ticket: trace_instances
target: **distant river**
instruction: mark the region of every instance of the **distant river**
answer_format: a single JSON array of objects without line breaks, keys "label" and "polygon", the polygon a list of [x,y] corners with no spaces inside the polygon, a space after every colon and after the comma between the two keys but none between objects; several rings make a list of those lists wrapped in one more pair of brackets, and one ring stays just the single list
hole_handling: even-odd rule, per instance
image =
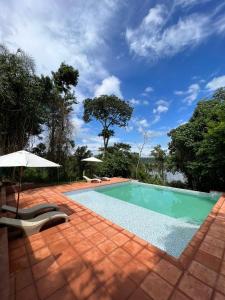
[{"label": "distant river", "polygon": [[[166,171],[165,173],[166,181],[169,182],[176,181],[180,181],[184,183],[186,180],[186,179],[183,173],[179,172],[175,172],[174,174],[171,172]],[[158,172],[157,171],[153,171],[152,170],[151,175],[158,175]]]}]

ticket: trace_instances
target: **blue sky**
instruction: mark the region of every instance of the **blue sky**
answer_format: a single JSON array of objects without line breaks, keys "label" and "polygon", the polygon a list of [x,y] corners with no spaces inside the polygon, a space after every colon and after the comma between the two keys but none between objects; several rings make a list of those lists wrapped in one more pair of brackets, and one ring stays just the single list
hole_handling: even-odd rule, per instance
[{"label": "blue sky", "polygon": [[82,145],[87,144],[94,153],[103,144],[98,135],[100,129],[97,123],[85,124],[82,120],[82,102],[85,98],[97,96],[101,94],[114,94],[131,102],[134,107],[134,114],[131,121],[126,129],[115,129],[116,134],[110,142],[129,142],[135,152],[143,139],[143,132],[147,132],[149,138],[143,154],[147,156],[156,144],[161,144],[166,150],[168,141],[167,132],[185,122],[189,119],[198,100],[210,96],[217,87],[225,86],[225,2],[218,0],[171,0],[165,1],[103,0],[99,1],[91,0],[24,1],[0,0],[0,42],[6,44],[12,51],[21,48],[36,60],[38,74],[50,74],[51,70],[56,70],[62,61],[72,65],[80,71],[79,84],[75,90],[79,104],[74,107],[74,113],[72,117],[76,145]]}]

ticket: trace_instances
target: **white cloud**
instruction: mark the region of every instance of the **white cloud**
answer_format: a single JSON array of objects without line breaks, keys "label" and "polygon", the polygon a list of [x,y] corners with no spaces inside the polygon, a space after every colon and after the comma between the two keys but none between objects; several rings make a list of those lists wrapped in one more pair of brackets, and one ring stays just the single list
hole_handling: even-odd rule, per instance
[{"label": "white cloud", "polygon": [[142,119],[138,121],[139,125],[140,126],[145,128],[149,126],[149,124],[147,120],[146,119]]},{"label": "white cloud", "polygon": [[144,100],[143,103],[145,105],[149,105],[149,102],[146,100]]},{"label": "white cloud", "polygon": [[195,83],[189,86],[187,90],[183,91],[179,90],[180,91],[175,91],[174,94],[180,96],[185,96],[185,99],[184,97],[183,102],[188,103],[186,104],[190,105],[196,100],[198,96],[200,91],[200,87],[199,84]]},{"label": "white cloud", "polygon": [[164,100],[158,100],[156,103],[156,108],[153,109],[153,113],[155,114],[159,114],[160,116],[160,114],[168,111],[169,107],[169,102]]},{"label": "white cloud", "polygon": [[120,87],[121,82],[120,81],[116,76],[110,76],[106,78],[105,78],[100,85],[96,85],[95,90],[95,96],[97,97],[101,95],[111,95],[113,94],[119,97],[119,98],[123,98],[122,93]]},{"label": "white cloud", "polygon": [[162,113],[166,113],[168,111],[169,107],[169,102],[161,99],[156,102],[156,106],[153,110],[153,114],[155,115],[151,123],[152,125],[157,123],[158,121],[159,123],[160,118]]},{"label": "white cloud", "polygon": [[149,86],[145,88],[145,92],[148,93],[153,92],[154,91],[153,87]]},{"label": "white cloud", "polygon": [[216,77],[215,77],[209,82],[207,83],[206,88],[211,91],[214,91],[219,88],[224,87],[225,87],[225,75],[222,76]]},{"label": "white cloud", "polygon": [[142,100],[133,98],[128,101],[134,106],[141,105],[146,105],[144,106],[149,105],[149,102],[146,100]]},{"label": "white cloud", "polygon": [[133,105],[139,105],[140,104],[140,100],[132,98],[132,99],[128,101]]},{"label": "white cloud", "polygon": [[120,5],[119,1],[113,1],[103,0],[99,2],[91,0],[85,2],[81,0],[64,2],[51,0],[47,1],[31,1],[25,0],[17,1],[9,0],[1,3],[0,18],[0,40],[11,49],[21,48],[33,57],[36,62],[39,73],[49,74],[52,70],[56,70],[63,61],[79,69],[80,75],[78,88],[83,92],[93,93],[94,86],[101,80],[108,76],[109,74],[104,62],[108,52],[108,43],[107,32],[113,30],[112,23],[115,16]]},{"label": "white cloud", "polygon": [[[224,33],[225,29],[225,19],[224,15],[219,16],[217,10],[209,15],[201,13],[193,13],[179,18],[177,22],[173,23],[172,17],[175,11],[175,4],[172,9],[163,4],[157,4],[156,6],[151,8],[148,13],[137,27],[133,29],[127,27],[126,34],[126,39],[130,48],[130,51],[139,56],[146,57],[152,61],[159,59],[159,58],[172,56],[187,49],[189,49],[198,45],[211,35]],[[189,1],[178,1],[184,5]]]},{"label": "white cloud", "polygon": [[175,5],[180,6],[186,8],[189,6],[192,6],[198,4],[203,4],[210,1],[211,0],[175,0]]}]

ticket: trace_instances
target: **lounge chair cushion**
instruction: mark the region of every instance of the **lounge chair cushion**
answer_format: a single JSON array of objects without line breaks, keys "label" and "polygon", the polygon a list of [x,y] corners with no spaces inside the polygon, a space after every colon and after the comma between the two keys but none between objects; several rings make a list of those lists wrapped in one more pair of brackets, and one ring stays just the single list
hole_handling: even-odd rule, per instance
[{"label": "lounge chair cushion", "polygon": [[[30,219],[36,216],[41,213],[43,213],[47,211],[54,211],[59,210],[59,208],[56,204],[52,203],[48,203],[44,204],[41,204],[33,206],[29,208],[18,209],[18,217],[25,220],[28,219]],[[16,207],[5,205],[4,204],[1,208],[2,211],[6,211],[9,212],[17,214],[16,213]]]},{"label": "lounge chair cushion", "polygon": [[59,219],[65,219],[66,222],[68,219],[68,215],[62,212],[58,211],[51,211],[53,212],[48,212],[40,215],[35,218],[27,220],[23,220],[11,218],[1,217],[0,220],[0,225],[4,225],[6,226],[19,228],[23,230],[26,236],[28,236],[32,234],[38,233],[45,224],[52,220]]}]

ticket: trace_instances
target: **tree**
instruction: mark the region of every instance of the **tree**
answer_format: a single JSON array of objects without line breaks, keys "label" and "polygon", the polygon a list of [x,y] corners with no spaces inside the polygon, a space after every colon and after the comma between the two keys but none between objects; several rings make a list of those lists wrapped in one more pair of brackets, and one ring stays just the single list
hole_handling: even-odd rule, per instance
[{"label": "tree", "polygon": [[77,167],[79,176],[79,178],[82,178],[83,173],[85,165],[85,164],[82,160],[91,156],[92,156],[92,152],[89,150],[88,150],[87,146],[80,146],[79,148],[78,146],[74,154],[75,162],[75,167]]},{"label": "tree", "polygon": [[138,157],[136,168],[135,174],[136,174],[135,178],[138,179],[138,169],[139,167],[142,154],[145,144],[146,144],[149,137],[149,135],[147,131],[144,131],[143,134],[143,142],[139,148],[139,152]]},{"label": "tree", "polygon": [[161,147],[161,145],[156,145],[151,152],[151,156],[153,157],[154,161],[154,165],[161,177],[164,181],[164,174],[166,158],[166,153]]},{"label": "tree", "polygon": [[48,135],[49,139],[48,156],[51,159],[56,161],[61,164],[63,164],[70,150],[70,149],[74,147],[74,143],[72,139],[72,125],[70,121],[70,114],[73,109],[73,105],[76,104],[76,98],[74,93],[72,90],[77,84],[79,75],[78,71],[71,66],[62,63],[57,71],[58,72],[52,72],[52,78],[50,79],[51,91],[49,94],[49,100],[47,109],[48,113],[47,125],[49,134]]},{"label": "tree", "polygon": [[[107,154],[103,161],[103,163],[98,164],[97,169],[98,169],[98,173],[103,176],[118,176],[127,177],[125,178],[131,177],[134,172],[134,168],[135,166],[133,162],[137,160],[137,156],[131,152],[131,147],[129,144],[121,143],[116,143],[112,146],[109,146],[107,150]],[[99,150],[104,152],[104,148],[99,148],[101,149]]]},{"label": "tree", "polygon": [[0,155],[11,152],[23,149],[28,145],[29,140],[32,135],[39,135],[42,131],[42,126],[45,121],[45,100],[46,86],[42,78],[35,75],[35,65],[33,60],[21,50],[19,48],[15,53],[11,53],[5,46],[0,45],[0,127]]},{"label": "tree", "polygon": [[182,171],[187,177],[189,186],[192,188],[207,191],[211,189],[224,190],[225,186],[225,172],[224,174],[225,165],[225,89],[219,89],[212,97],[211,99],[200,101],[197,106],[190,120],[186,124],[182,125],[177,128],[172,130],[169,134],[171,138],[171,142],[169,145],[170,155],[176,169]]},{"label": "tree", "polygon": [[109,96],[107,95],[103,95],[92,99],[89,98],[84,101],[84,109],[83,120],[88,123],[95,119],[101,124],[102,130],[98,135],[103,137],[104,150],[103,155],[105,156],[106,151],[108,146],[109,140],[114,134],[114,130],[112,130],[113,126],[125,127],[130,119],[133,111],[133,108],[126,101],[119,98],[114,95]]}]

